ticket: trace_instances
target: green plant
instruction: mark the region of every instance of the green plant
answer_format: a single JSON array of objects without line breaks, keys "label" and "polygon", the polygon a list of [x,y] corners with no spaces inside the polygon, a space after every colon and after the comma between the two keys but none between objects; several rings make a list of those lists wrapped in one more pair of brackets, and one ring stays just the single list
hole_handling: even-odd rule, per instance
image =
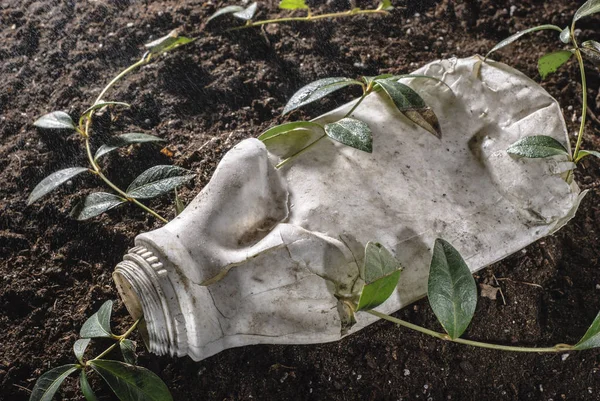
[{"label": "green plant", "polygon": [[[555,25],[542,25],[521,31],[500,42],[489,51],[486,58],[494,52],[516,41],[527,34],[544,30],[553,30],[559,33],[559,39],[564,45],[569,45],[569,49],[551,52],[541,57],[538,62],[538,69],[542,79],[555,72],[575,55],[580,71],[582,87],[582,113],[580,127],[575,147],[573,151],[551,137],[541,135],[524,138],[507,148],[509,153],[516,156],[531,158],[543,158],[558,155],[563,155],[576,164],[589,155],[600,157],[600,152],[581,149],[588,110],[587,82],[585,69],[584,58],[596,65],[600,65],[600,42],[589,40],[579,44],[575,34],[576,24],[580,19],[600,12],[600,0],[588,0],[575,13],[570,26],[563,29]],[[568,180],[573,176],[569,174]]]},{"label": "green plant", "polygon": [[[82,393],[87,401],[98,400],[88,380],[88,373],[96,373],[104,380],[121,401],[136,401],[140,400],[157,401],[172,401],[172,397],[167,387],[157,375],[145,368],[137,366],[136,343],[128,338],[139,324],[140,320],[136,321],[123,335],[116,335],[112,333],[110,321],[113,302],[107,300],[83,325],[80,331],[80,338],[74,343],[73,350],[77,362],[61,366],[48,371],[38,378],[30,397],[30,401],[50,401],[65,379],[74,373],[79,373],[79,385]],[[113,340],[113,344],[95,357],[86,359],[85,355],[91,340],[101,338]],[[122,361],[106,358],[117,348],[121,350]]]},{"label": "green plant", "polygon": [[177,34],[175,30],[166,36],[145,45],[147,50],[140,60],[128,67],[120,73],[104,88],[91,106],[83,112],[76,123],[64,111],[54,111],[39,118],[33,123],[37,128],[69,131],[75,131],[81,137],[90,167],[72,167],[55,172],[41,181],[32,191],[28,200],[28,205],[32,204],[74,177],[84,173],[90,173],[100,178],[115,193],[99,192],[93,193],[80,200],[71,211],[71,216],[79,220],[89,219],[125,203],[132,203],[164,222],[168,221],[155,211],[143,204],[139,200],[150,199],[168,193],[194,177],[193,173],[180,167],[164,165],[152,167],[140,174],[125,191],[116,186],[104,173],[99,162],[102,157],[119,148],[133,144],[162,142],[163,139],[144,133],[127,133],[112,137],[93,154],[90,141],[92,133],[91,128],[94,115],[98,111],[116,107],[127,108],[131,106],[127,103],[103,100],[108,90],[117,82],[130,72],[148,63],[162,54],[195,40]]},{"label": "green plant", "polygon": [[[437,239],[434,244],[428,282],[428,297],[429,303],[445,333],[437,332],[405,321],[374,310],[378,306],[384,303],[392,294],[396,288],[401,277],[402,266],[385,247],[376,243],[368,243],[365,249],[364,262],[361,271],[361,277],[365,283],[358,300],[354,298],[343,299],[345,310],[348,316],[344,321],[355,322],[354,313],[365,312],[407,328],[447,341],[484,348],[515,352],[554,353],[569,351],[578,351],[600,347],[600,312],[584,335],[576,345],[562,344],[541,348],[512,346],[469,340],[461,337],[469,325],[475,312],[477,301],[477,289],[475,281],[466,263],[457,250],[449,243],[442,239]],[[342,332],[347,331],[349,325],[342,327]]]},{"label": "green plant", "polygon": [[290,99],[284,108],[283,115],[321,99],[337,90],[350,86],[360,86],[362,90],[362,95],[353,106],[341,119],[324,125],[309,121],[302,121],[290,122],[270,128],[258,137],[271,152],[283,160],[275,167],[280,168],[301,154],[307,151],[323,139],[327,137],[346,145],[368,153],[372,153],[372,132],[366,123],[353,117],[353,114],[367,96],[373,93],[383,91],[391,100],[400,113],[417,125],[439,138],[442,134],[438,119],[434,112],[414,90],[399,81],[408,78],[416,78],[433,79],[445,84],[435,78],[423,75],[400,75],[384,74],[372,77],[364,76],[359,80],[343,77],[324,78],[311,83],[298,90]]},{"label": "green plant", "polygon": [[300,17],[288,17],[255,21],[253,19],[258,9],[258,3],[255,2],[246,7],[235,5],[229,5],[218,10],[208,18],[207,23],[218,17],[230,14],[237,19],[245,21],[244,25],[231,29],[234,30],[255,27],[270,24],[289,22],[295,21],[298,22],[306,22],[327,19],[349,17],[361,15],[387,14],[393,7],[390,0],[385,0],[381,1],[376,9],[367,9],[353,8],[349,10],[340,12],[320,14],[316,15],[312,13],[305,0],[281,0],[278,8],[291,11],[300,10],[306,11],[306,16]]}]

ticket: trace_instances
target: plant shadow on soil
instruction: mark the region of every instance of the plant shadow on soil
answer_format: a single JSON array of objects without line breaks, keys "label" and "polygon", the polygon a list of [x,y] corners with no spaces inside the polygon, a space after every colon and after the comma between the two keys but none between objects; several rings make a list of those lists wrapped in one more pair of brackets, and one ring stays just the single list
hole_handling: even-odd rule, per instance
[{"label": "plant shadow on soil", "polygon": [[[160,147],[149,146],[111,156],[106,161],[109,174],[123,184],[152,164],[174,163],[198,172],[196,180],[180,192],[187,202],[207,183],[220,157],[238,141],[258,134],[269,126],[285,121],[279,115],[287,98],[302,85],[325,76],[356,76],[390,72],[408,72],[438,57],[482,55],[499,40],[521,29],[544,22],[565,26],[581,1],[493,1],[487,0],[397,1],[398,8],[388,17],[359,18],[319,23],[272,26],[241,34],[224,34],[213,28],[200,32],[201,23],[216,9],[215,1],[91,2],[28,1],[6,0],[0,4],[1,37],[0,62],[0,303],[0,400],[24,400],[41,372],[74,360],[71,347],[83,322],[106,300],[118,298],[110,274],[137,234],[160,226],[156,220],[129,206],[87,222],[74,222],[67,217],[79,194],[103,189],[92,177],[78,178],[32,207],[26,207],[26,196],[37,182],[56,169],[86,162],[74,135],[38,131],[30,124],[37,116],[59,108],[75,115],[85,109],[102,88],[116,73],[142,55],[141,45],[178,27],[187,35],[201,35],[199,41],[143,68],[116,86],[110,98],[134,104],[115,121],[98,119],[98,136],[141,130],[166,138],[172,158],[159,153]],[[600,400],[600,353],[593,351],[569,355],[517,355],[447,344],[381,321],[336,343],[305,346],[252,346],[229,350],[199,363],[141,353],[140,363],[162,376],[177,400],[223,400],[262,399],[309,400]],[[537,346],[576,342],[600,309],[599,193],[600,163],[590,159],[583,163],[576,176],[582,187],[592,189],[572,222],[562,230],[476,275],[477,283],[495,285],[494,277],[511,279],[499,281],[506,301],[481,298],[467,337],[475,339]],[[553,34],[543,33],[530,36],[495,56],[537,79],[536,58],[559,45]],[[577,68],[571,63],[543,83],[562,105],[571,132],[577,131],[576,114],[581,108]],[[440,329],[425,299],[396,314],[411,322]],[[294,118],[315,116],[357,96],[350,90],[299,113]],[[589,67],[591,112],[600,115],[599,70]],[[600,149],[599,121],[591,119],[585,139],[585,148]],[[82,400],[76,380],[69,379],[55,399]],[[582,36],[600,39],[599,17],[581,21]],[[131,323],[120,301],[114,314],[118,332]],[[314,1],[316,11],[347,8],[346,1]],[[161,213],[173,217],[171,199],[151,202]],[[263,8],[276,13],[276,1],[266,1]],[[91,384],[112,400],[96,378]],[[375,2],[361,1],[359,5],[373,7]]]}]

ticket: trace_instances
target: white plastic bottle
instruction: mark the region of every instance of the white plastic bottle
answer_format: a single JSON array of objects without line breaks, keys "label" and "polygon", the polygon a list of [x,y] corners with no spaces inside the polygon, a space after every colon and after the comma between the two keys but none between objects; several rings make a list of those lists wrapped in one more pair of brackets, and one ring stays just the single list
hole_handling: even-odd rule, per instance
[{"label": "white plastic bottle", "polygon": [[[397,291],[378,309],[389,314],[425,295],[431,246],[436,238],[445,238],[459,250],[473,271],[478,270],[557,230],[572,217],[582,196],[575,184],[569,185],[559,176],[574,165],[565,159],[516,159],[505,153],[508,146],[523,137],[543,133],[565,142],[566,128],[557,102],[541,87],[516,70],[494,61],[481,65],[480,75],[474,73],[479,57],[434,62],[415,72],[443,79],[453,90],[431,80],[414,79],[409,83],[436,112],[444,134],[441,141],[405,119],[382,93],[369,96],[353,115],[369,124],[374,136],[373,154],[367,154],[326,139],[282,169],[275,170],[276,160],[256,138],[243,141],[226,154],[208,184],[183,213],[162,228],[137,236],[134,247],[116,267],[114,278],[123,301],[134,318],[144,315],[149,348],[153,353],[185,356],[200,360],[228,348],[260,343],[283,344],[316,343],[339,340],[341,324],[337,298],[360,292],[359,268],[367,241],[377,241],[393,252],[405,267]],[[316,120],[324,123],[342,117],[353,104],[349,104]],[[351,333],[375,321],[373,315],[360,315]]]}]

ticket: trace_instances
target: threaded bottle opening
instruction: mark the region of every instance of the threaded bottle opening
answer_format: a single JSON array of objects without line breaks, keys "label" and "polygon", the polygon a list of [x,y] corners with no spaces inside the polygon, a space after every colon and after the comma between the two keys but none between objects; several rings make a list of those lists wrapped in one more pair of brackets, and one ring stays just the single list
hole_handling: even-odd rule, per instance
[{"label": "threaded bottle opening", "polygon": [[158,257],[146,248],[141,246],[129,249],[129,253],[124,256],[124,260],[116,266],[113,276],[119,294],[130,314],[136,320],[143,316],[145,324],[140,327],[140,331],[150,352],[160,355],[169,354],[173,356],[185,354],[187,346],[187,341],[181,338],[181,329],[177,323],[173,321],[168,300],[165,294],[165,287],[170,287],[167,271]]}]

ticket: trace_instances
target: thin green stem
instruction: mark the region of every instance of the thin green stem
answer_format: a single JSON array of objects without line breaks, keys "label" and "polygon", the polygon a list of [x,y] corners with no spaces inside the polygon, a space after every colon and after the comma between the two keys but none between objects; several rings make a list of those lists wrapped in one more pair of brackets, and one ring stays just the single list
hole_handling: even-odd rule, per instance
[{"label": "thin green stem", "polygon": [[102,358],[107,355],[111,352],[119,345],[120,341],[121,341],[127,338],[136,328],[141,320],[142,319],[137,319],[133,324],[124,334],[120,336],[116,336],[117,342],[113,344],[105,350],[100,354],[91,360],[97,360]]},{"label": "thin green stem", "polygon": [[140,60],[128,67],[111,80],[108,85],[104,88],[96,99],[94,104],[100,102],[107,91],[117,82],[130,72],[143,65],[150,61],[151,55],[149,52],[146,52]]},{"label": "thin green stem", "polygon": [[581,53],[580,49],[577,47],[575,50],[575,54],[579,64],[581,76],[582,88],[582,95],[583,103],[582,110],[581,123],[576,144],[575,149],[572,156],[573,160],[577,160],[579,155],[583,138],[583,135],[585,131],[585,125],[586,121],[588,104],[587,85],[584,62]]},{"label": "thin green stem", "polygon": [[371,92],[372,91],[366,90],[361,97],[354,105],[345,115],[343,118],[345,118],[351,116],[352,114],[358,107],[363,101]]},{"label": "thin green stem", "polygon": [[408,322],[404,321],[374,310],[369,310],[367,312],[382,319],[384,319],[399,325],[437,338],[443,340],[466,345],[489,349],[514,352],[533,353],[556,353],[574,350],[573,346],[565,344],[558,344],[553,347],[538,348],[528,347],[509,346],[487,343],[459,338],[453,339],[445,333],[436,332]]},{"label": "thin green stem", "polygon": [[321,140],[327,136],[324,134],[316,140],[309,145],[284,160],[275,166],[276,170],[282,167],[295,158],[307,151],[315,145]]},{"label": "thin green stem", "polygon": [[250,21],[245,25],[229,29],[228,31],[238,30],[269,24],[273,24],[289,22],[305,22],[331,18],[338,18],[349,17],[358,15],[379,14],[387,15],[390,12],[380,9],[363,10],[357,9],[340,12],[315,15],[309,14],[303,17],[289,17],[256,21]]}]

